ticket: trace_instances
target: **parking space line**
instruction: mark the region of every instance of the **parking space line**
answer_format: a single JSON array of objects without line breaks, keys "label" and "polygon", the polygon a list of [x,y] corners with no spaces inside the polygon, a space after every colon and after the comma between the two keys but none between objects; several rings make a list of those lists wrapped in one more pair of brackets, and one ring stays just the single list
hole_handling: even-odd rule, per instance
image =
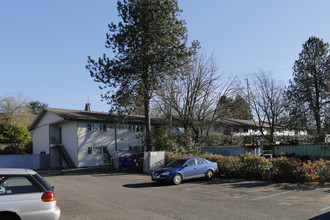
[{"label": "parking space line", "polygon": [[250,199],[253,201],[263,199],[272,197],[285,194],[293,192],[294,191],[284,191],[286,192],[276,193],[278,194],[273,194],[268,196],[258,197],[254,199]]},{"label": "parking space line", "polygon": [[223,190],[217,190],[205,192],[203,193],[210,194],[220,192],[226,191],[222,189]]},{"label": "parking space line", "polygon": [[175,185],[173,186],[176,188],[182,188],[194,186],[200,186],[197,184],[187,184],[183,183],[185,184]]},{"label": "parking space line", "polygon": [[139,180],[145,180],[145,178],[141,178],[137,177],[138,178],[131,178],[127,179],[130,181]]},{"label": "parking space line", "polygon": [[319,211],[324,211],[328,209],[330,209],[330,206],[327,207],[322,209]]}]

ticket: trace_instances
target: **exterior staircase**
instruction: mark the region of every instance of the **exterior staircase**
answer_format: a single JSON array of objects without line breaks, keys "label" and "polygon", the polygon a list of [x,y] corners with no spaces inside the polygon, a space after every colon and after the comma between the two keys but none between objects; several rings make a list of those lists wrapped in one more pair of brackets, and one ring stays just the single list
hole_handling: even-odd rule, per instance
[{"label": "exterior staircase", "polygon": [[75,164],[74,163],[69,155],[63,145],[56,145],[58,146],[53,147],[57,149],[61,156],[65,161],[67,164],[69,168],[76,168]]},{"label": "exterior staircase", "polygon": [[56,137],[52,136],[51,137],[51,147],[52,147],[58,150],[59,153],[64,160],[70,169],[71,168],[76,168],[76,167],[70,156],[67,152],[64,146],[57,141]]}]

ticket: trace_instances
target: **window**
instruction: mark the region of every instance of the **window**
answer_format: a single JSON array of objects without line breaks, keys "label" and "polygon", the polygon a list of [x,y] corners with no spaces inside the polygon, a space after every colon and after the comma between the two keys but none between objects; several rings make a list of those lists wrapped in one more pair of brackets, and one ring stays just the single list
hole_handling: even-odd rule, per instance
[{"label": "window", "polygon": [[129,131],[132,132],[144,132],[144,126],[138,125],[129,125]]},{"label": "window", "polygon": [[53,189],[51,185],[44,179],[38,174],[33,175],[34,178],[40,183],[41,183],[44,188],[48,191],[53,191]]},{"label": "window", "polygon": [[130,128],[126,125],[117,125],[117,129],[119,130],[120,129],[126,129]]},{"label": "window", "polygon": [[41,191],[39,187],[31,182],[29,178],[25,176],[0,176],[0,195],[13,194],[28,193],[39,192]]},{"label": "window", "polygon": [[144,147],[142,146],[129,146],[129,150],[136,151],[143,151],[144,149]]},{"label": "window", "polygon": [[200,158],[197,158],[197,165],[203,165],[208,163],[204,160],[205,159]]},{"label": "window", "polygon": [[90,123],[88,124],[87,125],[87,130],[90,131],[96,132],[99,131],[106,131],[107,129],[107,128],[106,124],[96,123]]},{"label": "window", "polygon": [[100,131],[101,131],[101,124],[97,123],[93,123],[92,126],[92,130],[93,132]]},{"label": "window", "polygon": [[185,164],[189,167],[197,165],[195,163],[195,159],[192,159],[190,160]]},{"label": "window", "polygon": [[107,153],[107,147],[88,147],[88,154],[93,155],[101,155]]}]

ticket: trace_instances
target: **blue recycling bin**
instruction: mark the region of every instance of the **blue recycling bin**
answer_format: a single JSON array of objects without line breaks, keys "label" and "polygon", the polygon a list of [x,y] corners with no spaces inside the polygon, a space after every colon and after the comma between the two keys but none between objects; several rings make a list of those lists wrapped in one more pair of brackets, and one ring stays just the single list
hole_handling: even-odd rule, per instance
[{"label": "blue recycling bin", "polygon": [[131,157],[129,156],[121,156],[123,157],[119,157],[119,170],[125,170],[131,168]]},{"label": "blue recycling bin", "polygon": [[131,166],[131,157],[130,156],[126,156],[125,159],[124,165],[124,169],[129,169]]},{"label": "blue recycling bin", "polygon": [[123,170],[125,166],[125,161],[126,161],[125,157],[119,157],[119,170]]}]

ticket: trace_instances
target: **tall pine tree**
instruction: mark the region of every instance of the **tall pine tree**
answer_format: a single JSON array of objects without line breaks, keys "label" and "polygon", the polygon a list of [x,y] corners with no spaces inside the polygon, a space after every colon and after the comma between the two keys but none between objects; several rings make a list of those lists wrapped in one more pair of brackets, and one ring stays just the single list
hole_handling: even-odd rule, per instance
[{"label": "tall pine tree", "polygon": [[105,54],[96,61],[89,57],[87,68],[95,81],[104,84],[100,88],[109,90],[102,97],[112,104],[112,110],[118,112],[126,111],[135,106],[137,100],[143,100],[144,111],[146,127],[146,143],[148,151],[152,148],[150,138],[150,131],[151,127],[150,118],[150,101],[154,92],[161,84],[163,79],[168,76],[175,76],[179,67],[185,64],[198,46],[198,42],[193,42],[191,47],[187,47],[187,30],[185,26],[185,21],[178,19],[181,11],[176,0],[126,0],[117,2],[117,8],[122,21],[117,24],[112,23],[108,26],[110,33],[107,34],[106,48],[112,49],[111,59]]},{"label": "tall pine tree", "polygon": [[303,50],[299,55],[299,59],[295,61],[294,67],[293,80],[290,80],[290,83],[286,93],[288,98],[289,111],[292,121],[298,121],[301,126],[303,124],[308,127],[316,128],[317,133],[321,133],[324,125],[326,116],[329,114],[330,102],[330,93],[328,89],[328,84],[330,80],[330,67],[329,44],[322,41],[324,40],[314,37],[310,37],[303,46]]}]

